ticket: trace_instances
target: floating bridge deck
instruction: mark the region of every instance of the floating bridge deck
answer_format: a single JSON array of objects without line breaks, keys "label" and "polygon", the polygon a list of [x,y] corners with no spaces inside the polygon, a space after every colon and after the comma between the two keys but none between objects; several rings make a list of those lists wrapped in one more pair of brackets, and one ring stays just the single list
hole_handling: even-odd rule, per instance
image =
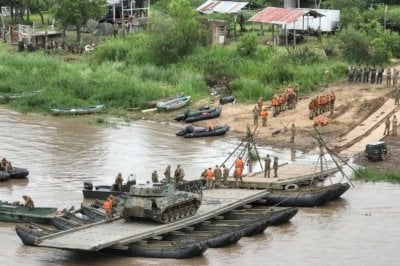
[{"label": "floating bridge deck", "polygon": [[265,190],[224,189],[203,190],[203,202],[196,215],[168,224],[159,224],[148,221],[139,221],[127,222],[123,219],[117,219],[110,223],[103,221],[57,233],[39,238],[38,246],[65,249],[76,250],[97,251],[106,248],[115,248],[124,249],[130,243],[153,237],[190,226],[212,218],[244,205],[255,201],[264,197],[269,193]]}]

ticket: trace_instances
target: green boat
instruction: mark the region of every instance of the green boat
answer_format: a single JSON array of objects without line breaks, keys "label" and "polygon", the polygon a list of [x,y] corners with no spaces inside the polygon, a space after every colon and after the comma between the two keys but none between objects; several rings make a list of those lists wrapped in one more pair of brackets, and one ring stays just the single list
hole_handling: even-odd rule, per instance
[{"label": "green boat", "polygon": [[14,204],[7,202],[0,201],[0,221],[15,222],[30,222],[42,224],[52,224],[52,219],[56,216],[57,212],[57,208],[49,207],[37,207],[30,209],[22,205]]}]

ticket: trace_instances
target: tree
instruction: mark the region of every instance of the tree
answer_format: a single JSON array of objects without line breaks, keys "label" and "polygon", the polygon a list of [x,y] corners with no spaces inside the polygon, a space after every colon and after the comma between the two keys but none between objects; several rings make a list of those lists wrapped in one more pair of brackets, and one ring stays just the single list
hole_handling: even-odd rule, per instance
[{"label": "tree", "polygon": [[44,17],[42,11],[48,10],[49,8],[49,2],[45,0],[30,0],[31,2],[30,7],[30,11],[33,12],[38,13],[41,19],[42,26],[44,23]]},{"label": "tree", "polygon": [[63,32],[64,36],[67,25],[71,25],[76,26],[77,37],[77,41],[81,41],[81,29],[86,23],[90,19],[95,19],[99,17],[103,12],[103,6],[106,2],[103,0],[52,0],[52,7],[50,11],[54,16],[54,18],[60,22],[63,27]]}]

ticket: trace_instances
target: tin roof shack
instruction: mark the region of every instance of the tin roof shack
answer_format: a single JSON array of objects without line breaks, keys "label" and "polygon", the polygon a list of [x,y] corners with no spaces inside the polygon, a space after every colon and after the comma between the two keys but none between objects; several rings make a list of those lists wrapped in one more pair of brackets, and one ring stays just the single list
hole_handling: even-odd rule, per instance
[{"label": "tin roof shack", "polygon": [[[249,19],[249,21],[261,24],[260,30],[261,30],[260,36],[263,36],[263,24],[272,24],[272,39],[273,43],[280,43],[279,35],[275,36],[275,25],[280,26],[284,34],[285,45],[289,45],[289,37],[291,36],[293,44],[296,45],[297,34],[296,33],[296,23],[300,20],[302,20],[302,25],[304,30],[308,28],[304,26],[307,25],[304,21],[306,16],[321,17],[325,15],[315,10],[295,9],[272,7],[267,7]],[[292,31],[289,34],[288,25],[294,25],[293,33]]]},{"label": "tin roof shack", "polygon": [[[340,10],[322,9],[305,9],[300,9],[306,11],[305,15],[301,18],[300,18],[294,23],[287,26],[287,30],[294,30],[298,31],[302,33],[306,33],[315,34],[320,27],[320,33],[332,33],[336,32],[339,28],[340,20]],[[318,12],[324,16],[316,16],[311,12],[313,11]]]},{"label": "tin roof shack", "polygon": [[[233,29],[234,34],[234,38],[236,38],[236,23],[238,22],[242,30],[244,22],[244,18],[242,14],[242,10],[246,9],[251,10],[262,8],[262,6],[252,2],[244,2],[224,1],[208,0],[198,7],[197,6],[196,11],[206,15],[213,13],[228,14],[233,15],[234,21]],[[226,30],[226,24],[225,26],[225,32]],[[214,32],[213,35],[214,37]]]}]

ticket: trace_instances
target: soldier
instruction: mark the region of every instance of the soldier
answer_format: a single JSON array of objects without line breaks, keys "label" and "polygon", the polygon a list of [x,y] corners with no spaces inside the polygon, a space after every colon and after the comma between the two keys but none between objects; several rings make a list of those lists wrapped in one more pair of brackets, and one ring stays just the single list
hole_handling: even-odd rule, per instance
[{"label": "soldier", "polygon": [[291,130],[291,134],[290,143],[294,143],[294,139],[296,131],[296,129],[294,123],[292,123]]},{"label": "soldier", "polygon": [[385,128],[384,135],[389,135],[390,129],[391,120],[390,122],[390,116],[388,116],[385,121]]},{"label": "soldier", "polygon": [[23,195],[22,199],[23,198],[25,202],[25,207],[31,210],[34,208],[34,203],[31,197],[27,196],[28,195]]},{"label": "soldier", "polygon": [[227,167],[223,164],[222,166],[223,168],[223,184],[226,184],[227,180],[229,176],[229,168]]},{"label": "soldier", "polygon": [[373,65],[370,70],[371,74],[371,76],[370,83],[373,84],[375,83],[376,77],[376,70],[377,70],[375,66],[376,65]]},{"label": "soldier", "polygon": [[178,164],[176,169],[174,173],[174,174],[175,181],[177,184],[182,182],[185,175],[184,169],[182,168],[180,164]]},{"label": "soldier", "polygon": [[258,119],[259,113],[257,107],[258,106],[254,106],[253,111],[252,109],[253,115],[253,122],[254,126],[258,126]]},{"label": "soldier", "polygon": [[392,75],[391,70],[389,67],[386,72],[386,86],[389,87],[391,86],[391,79]]},{"label": "soldier", "polygon": [[222,178],[222,172],[219,166],[217,164],[214,169],[214,173],[215,183],[218,187],[219,186],[221,178]]},{"label": "soldier", "polygon": [[392,134],[393,136],[397,136],[397,119],[395,114],[392,120]]},{"label": "soldier", "polygon": [[395,68],[394,67],[392,75],[392,80],[393,82],[392,83],[394,88],[397,84],[397,82],[399,75],[399,71]]},{"label": "soldier", "polygon": [[267,155],[264,159],[265,164],[264,173],[264,177],[265,179],[268,175],[268,178],[270,178],[271,159],[268,153]]},{"label": "soldier", "polygon": [[361,83],[362,67],[359,65],[356,70],[356,78],[355,82],[357,83]]},{"label": "soldier", "polygon": [[152,183],[158,183],[158,174],[156,170],[154,171],[153,171],[151,176],[152,180]]},{"label": "soldier", "polygon": [[257,101],[257,102],[258,109],[259,115],[263,107],[263,97],[260,97]]},{"label": "soldier", "polygon": [[207,188],[211,188],[213,187],[213,183],[214,173],[211,167],[209,167],[206,172],[206,178],[207,184]]},{"label": "soldier", "polygon": [[377,84],[381,84],[382,82],[382,80],[384,69],[382,65],[380,65],[377,70],[377,78],[376,82]]},{"label": "soldier", "polygon": [[273,165],[274,173],[274,177],[279,177],[277,176],[278,166],[279,168],[278,161],[278,157],[274,157]]},{"label": "soldier", "polygon": [[105,214],[106,218],[106,222],[111,222],[112,218],[112,214],[113,210],[112,203],[111,199],[108,197],[103,203],[103,207]]},{"label": "soldier", "polygon": [[264,108],[260,115],[261,115],[262,121],[262,126],[266,126],[267,124],[268,113],[266,109],[267,108]]},{"label": "soldier", "polygon": [[369,82],[369,78],[370,68],[368,65],[366,65],[363,70],[363,83],[367,83]]},{"label": "soldier", "polygon": [[398,86],[395,91],[395,105],[399,105],[400,95],[400,89]]},{"label": "soldier", "polygon": [[315,109],[314,103],[314,99],[311,99],[308,106],[309,106],[309,119],[313,119],[314,115],[314,107]]},{"label": "soldier", "polygon": [[353,66],[349,66],[348,69],[348,82],[351,83],[353,82],[354,74],[354,68]]},{"label": "soldier", "polygon": [[122,191],[122,187],[124,179],[123,178],[121,173],[118,173],[115,179],[115,184],[117,192],[118,191]]},{"label": "soldier", "polygon": [[171,181],[171,165],[168,165],[165,170],[164,172],[164,176],[167,183],[170,183]]}]

